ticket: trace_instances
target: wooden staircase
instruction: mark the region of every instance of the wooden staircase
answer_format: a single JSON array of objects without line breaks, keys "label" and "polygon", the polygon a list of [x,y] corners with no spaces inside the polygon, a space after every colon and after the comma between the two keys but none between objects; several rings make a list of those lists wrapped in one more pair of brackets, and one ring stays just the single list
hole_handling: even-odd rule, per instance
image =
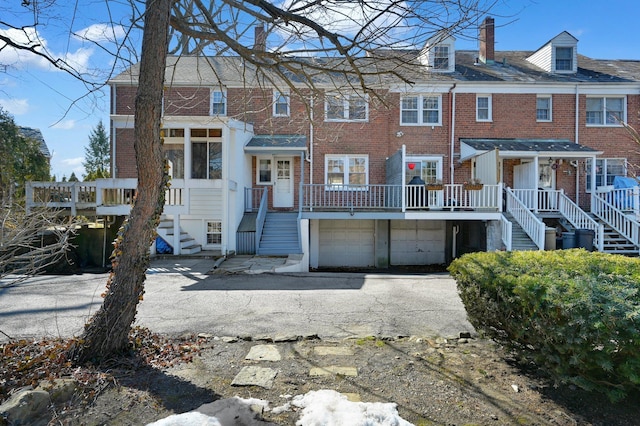
[{"label": "wooden staircase", "polygon": [[512,223],[512,251],[529,251],[538,250],[537,246],[530,237],[526,234],[522,228],[515,220],[511,214],[507,212],[503,212],[504,217]]},{"label": "wooden staircase", "polygon": [[[180,229],[180,255],[186,255],[198,253],[202,250],[202,246],[196,242],[197,241],[186,232]],[[162,218],[157,229],[158,236],[160,237],[172,247],[174,243],[174,219]]]},{"label": "wooden staircase", "polygon": [[259,245],[256,250],[256,254],[261,255],[266,255],[283,256],[296,253],[302,253],[300,245],[299,230],[297,217],[299,215],[295,212],[267,212],[261,238]]},{"label": "wooden staircase", "polygon": [[600,220],[595,219],[604,226],[603,253],[620,254],[630,256],[639,256],[639,248],[637,247],[630,241],[607,224]]}]

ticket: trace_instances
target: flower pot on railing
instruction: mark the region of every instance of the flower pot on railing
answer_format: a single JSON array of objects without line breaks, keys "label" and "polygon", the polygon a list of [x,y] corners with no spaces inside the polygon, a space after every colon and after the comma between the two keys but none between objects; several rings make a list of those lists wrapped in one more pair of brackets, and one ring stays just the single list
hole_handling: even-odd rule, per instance
[{"label": "flower pot on railing", "polygon": [[483,184],[474,184],[468,183],[470,184],[463,184],[463,189],[469,191],[474,190],[472,191],[482,190],[483,186]]},{"label": "flower pot on railing", "polygon": [[444,189],[444,185],[440,184],[426,184],[425,186],[428,191],[439,191]]}]

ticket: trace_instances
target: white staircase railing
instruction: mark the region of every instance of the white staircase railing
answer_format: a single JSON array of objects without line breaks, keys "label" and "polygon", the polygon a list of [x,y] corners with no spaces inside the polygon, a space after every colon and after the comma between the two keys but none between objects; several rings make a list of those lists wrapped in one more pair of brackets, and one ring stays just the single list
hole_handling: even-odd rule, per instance
[{"label": "white staircase railing", "polygon": [[504,243],[506,251],[512,251],[513,229],[512,231],[513,225],[504,215],[501,215],[500,223],[501,225],[502,242]]},{"label": "white staircase railing", "polygon": [[640,223],[634,219],[633,214],[627,214],[618,208],[606,198],[608,192],[597,192],[592,195],[592,213],[637,247],[640,247]]},{"label": "white staircase railing", "polygon": [[604,248],[604,226],[597,222],[562,192],[559,192],[558,197],[558,210],[571,224],[576,229],[588,229],[594,231],[594,238],[593,245],[598,251],[602,252]]},{"label": "white staircase railing", "polygon": [[524,231],[532,240],[540,250],[544,250],[546,225],[522,202],[510,188],[505,188],[506,198],[506,206],[507,212],[511,214]]}]

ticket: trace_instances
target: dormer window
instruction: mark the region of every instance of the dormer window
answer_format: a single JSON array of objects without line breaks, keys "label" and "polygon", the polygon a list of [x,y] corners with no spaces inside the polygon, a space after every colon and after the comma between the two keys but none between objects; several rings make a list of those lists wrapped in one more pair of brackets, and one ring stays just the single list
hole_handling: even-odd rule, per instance
[{"label": "dormer window", "polygon": [[526,58],[527,61],[550,73],[565,74],[577,72],[577,44],[578,40],[566,31],[564,31],[552,39],[532,54]]},{"label": "dormer window", "polygon": [[418,60],[430,71],[437,72],[451,72],[455,71],[455,38],[444,33],[440,32],[429,39],[426,43],[418,56]]},{"label": "dormer window", "polygon": [[573,47],[559,47],[555,47],[555,67],[556,71],[573,71]]},{"label": "dormer window", "polygon": [[433,68],[437,70],[448,70],[449,66],[449,46],[436,46],[433,48],[434,52],[434,63]]}]

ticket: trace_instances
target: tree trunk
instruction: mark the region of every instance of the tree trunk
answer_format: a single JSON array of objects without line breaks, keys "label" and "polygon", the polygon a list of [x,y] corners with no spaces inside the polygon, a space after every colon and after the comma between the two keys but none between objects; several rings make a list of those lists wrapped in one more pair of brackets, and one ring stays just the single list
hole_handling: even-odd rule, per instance
[{"label": "tree trunk", "polygon": [[149,262],[149,250],[163,208],[166,179],[160,134],[163,88],[168,46],[168,35],[170,11],[173,0],[147,0],[146,7],[139,78],[135,106],[134,142],[138,179],[137,195],[129,217],[120,230],[113,256],[113,269],[102,306],[85,327],[84,334],[70,351],[71,359],[78,363],[99,359],[124,351],[128,346],[128,336],[135,318],[138,304],[144,294],[144,283]]}]

